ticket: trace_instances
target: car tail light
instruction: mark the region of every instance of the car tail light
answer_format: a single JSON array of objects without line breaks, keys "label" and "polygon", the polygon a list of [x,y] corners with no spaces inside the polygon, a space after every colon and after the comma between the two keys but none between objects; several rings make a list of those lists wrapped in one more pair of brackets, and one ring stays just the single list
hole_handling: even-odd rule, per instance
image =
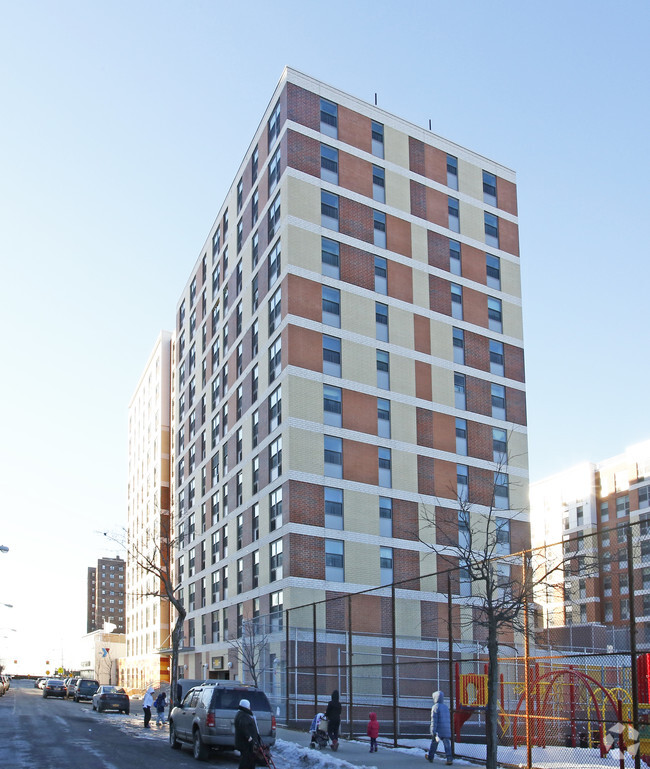
[{"label": "car tail light", "polygon": [[100,699],[108,699],[108,695],[103,693],[100,695]]},{"label": "car tail light", "polygon": [[271,722],[271,727],[274,732],[276,729],[276,719],[275,715],[272,715]]},{"label": "car tail light", "polygon": [[214,712],[210,711],[208,711],[206,718],[206,726],[210,727],[214,727],[215,725],[215,716]]}]

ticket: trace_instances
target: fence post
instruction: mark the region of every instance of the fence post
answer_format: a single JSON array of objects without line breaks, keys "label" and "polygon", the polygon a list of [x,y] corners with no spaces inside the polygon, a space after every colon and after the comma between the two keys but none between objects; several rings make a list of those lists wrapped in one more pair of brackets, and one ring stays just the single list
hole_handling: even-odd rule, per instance
[{"label": "fence post", "polygon": [[397,713],[398,709],[397,684],[397,660],[396,637],[396,598],[395,583],[391,582],[391,592],[392,642],[392,675],[393,679],[392,683],[393,691],[393,735],[394,733],[393,744],[396,749],[398,740],[398,717]]},{"label": "fence post", "polygon": [[447,573],[448,591],[447,599],[448,617],[448,654],[449,676],[449,689],[450,693],[449,702],[451,729],[451,749],[453,757],[455,750],[455,742],[454,715],[455,706],[453,693],[454,689],[453,682],[453,637],[452,614],[452,604],[451,577],[449,572]]},{"label": "fence post", "polygon": [[530,576],[525,552],[522,557],[523,577],[525,586],[523,607],[524,611],[524,646],[525,668],[525,696],[526,730],[527,762],[528,769],[532,769],[531,719],[530,698],[530,681],[529,658],[529,616],[528,595],[530,583]]},{"label": "fence post", "polygon": [[634,758],[635,765],[635,769],[640,769],[641,763],[641,758],[639,728],[638,699],[637,660],[636,631],[636,622],[634,576],[633,549],[631,525],[628,523],[627,532],[627,558],[630,613],[629,612],[630,632],[631,680],[632,696],[632,726],[636,734],[637,748]]},{"label": "fence post", "polygon": [[316,625],[317,619],[316,602],[313,602],[312,607],[313,605],[313,674],[314,696],[314,714],[318,713],[318,684],[317,661],[317,634]]},{"label": "fence post", "polygon": [[287,727],[290,723],[290,674],[289,670],[290,656],[290,645],[289,622],[289,615],[290,609],[287,609],[285,616],[285,636],[286,652],[285,675],[285,698],[286,720]]},{"label": "fence post", "polygon": [[348,689],[349,711],[349,734],[351,740],[354,736],[353,705],[353,679],[352,656],[352,598],[351,594],[348,594]]}]

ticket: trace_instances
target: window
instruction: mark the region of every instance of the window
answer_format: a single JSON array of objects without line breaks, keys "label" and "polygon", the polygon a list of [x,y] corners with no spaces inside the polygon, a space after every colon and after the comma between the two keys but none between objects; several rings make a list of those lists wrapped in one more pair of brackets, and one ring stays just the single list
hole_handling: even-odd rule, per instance
[{"label": "window", "polygon": [[584,513],[583,506],[578,506],[576,510],[576,518],[577,526],[583,526],[584,524]]},{"label": "window", "polygon": [[335,231],[339,231],[339,197],[322,189],[321,191],[321,226]]},{"label": "window", "polygon": [[624,621],[629,620],[629,599],[620,599],[620,619]]},{"label": "window", "polygon": [[378,447],[378,482],[379,486],[390,488],[392,485],[392,465],[391,450],[383,447]]},{"label": "window", "polygon": [[341,377],[341,340],[324,334],[322,338],[323,350],[323,373],[333,376]]},{"label": "window", "polygon": [[600,514],[601,522],[605,522],[609,520],[609,504],[606,500],[600,503]]},{"label": "window", "polygon": [[454,283],[450,283],[451,291],[451,314],[453,318],[461,320],[463,319],[463,300],[462,287]]},{"label": "window", "polygon": [[377,398],[378,422],[377,433],[379,437],[390,438],[391,436],[390,405],[390,401],[382,398]]},{"label": "window", "polygon": [[268,194],[270,196],[277,185],[279,181],[281,173],[281,148],[279,147],[273,155],[269,163],[268,172]]},{"label": "window", "polygon": [[372,178],[373,184],[373,199],[378,202],[385,203],[385,170],[378,166],[373,166],[373,174]]},{"label": "window", "polygon": [[281,242],[278,240],[270,252],[268,258],[268,284],[269,288],[273,285],[280,276],[281,268]]},{"label": "window", "polygon": [[268,214],[268,239],[270,242],[279,231],[279,227],[281,214],[280,195],[278,194],[269,209]]},{"label": "window", "polygon": [[221,231],[218,226],[213,236],[212,242],[213,248],[213,258],[217,255],[220,249],[221,245]]},{"label": "window", "polygon": [[460,418],[456,418],[455,423],[456,445],[456,453],[465,456],[468,454],[467,437],[467,420]]},{"label": "window", "polygon": [[448,201],[448,225],[449,229],[455,232],[460,232],[459,209],[459,200],[449,196]]},{"label": "window", "polygon": [[340,278],[340,251],[338,243],[327,238],[323,237],[321,249],[322,261],[322,274],[338,279]]},{"label": "window", "polygon": [[490,254],[486,254],[486,278],[487,286],[496,289],[501,290],[500,260],[499,258]]},{"label": "window", "polygon": [[389,356],[388,352],[377,350],[376,355],[377,381],[377,387],[383,389],[390,389],[390,379]]},{"label": "window", "polygon": [[456,373],[454,375],[454,384],[455,408],[465,410],[466,408],[466,390],[465,375]]},{"label": "window", "polygon": [[279,324],[281,319],[281,288],[278,288],[269,301],[268,310],[268,329],[269,336],[275,331]]},{"label": "window", "polygon": [[490,339],[489,344],[490,372],[496,375],[504,376],[504,346],[502,342]]},{"label": "window", "polygon": [[236,241],[237,251],[238,255],[241,250],[243,242],[243,221],[239,220],[237,224],[237,230]]},{"label": "window", "polygon": [[506,419],[506,395],[504,386],[492,383],[491,388],[492,417],[499,419]]},{"label": "window", "polygon": [[337,105],[325,99],[321,98],[320,103],[320,132],[333,138],[338,138],[338,118]]},{"label": "window", "polygon": [[497,200],[496,177],[495,175],[484,170],[483,173],[483,200],[485,204],[497,207]]},{"label": "window", "polygon": [[373,121],[371,122],[371,150],[372,154],[380,158],[384,158],[384,128],[383,124]]},{"label": "window", "polygon": [[282,410],[281,387],[277,387],[271,394],[268,399],[269,425],[269,432],[274,430],[282,423]]},{"label": "window", "polygon": [[[243,593],[243,572],[244,568],[243,559],[237,559],[237,583],[236,590],[237,594]],[[242,631],[238,630],[240,636]]]},{"label": "window", "polygon": [[270,581],[276,581],[282,579],[283,575],[282,563],[283,559],[283,544],[281,538],[270,543]]},{"label": "window", "polygon": [[323,384],[323,391],[324,423],[331,426],[342,427],[342,392],[341,388]]},{"label": "window", "polygon": [[645,486],[638,489],[638,508],[644,508],[650,506],[650,486]]},{"label": "window", "polygon": [[376,325],[376,338],[381,341],[388,341],[388,305],[377,302],[375,303]]},{"label": "window", "polygon": [[321,144],[321,160],[320,169],[321,179],[334,184],[338,184],[338,150],[327,145]]},{"label": "window", "polygon": [[502,332],[503,328],[502,319],[502,301],[493,297],[488,297],[487,301],[488,311],[488,325],[491,330],[498,332]]},{"label": "window", "polygon": [[253,448],[257,447],[259,438],[259,410],[255,410],[252,415],[252,423],[251,427],[252,431],[252,446]]},{"label": "window", "polygon": [[459,548],[466,550],[471,549],[471,544],[472,540],[470,527],[469,524],[469,512],[465,510],[458,511],[458,540]]},{"label": "window", "polygon": [[281,487],[271,492],[269,496],[269,530],[274,531],[282,526],[282,489]]},{"label": "window", "polygon": [[257,223],[259,215],[259,193],[257,189],[253,192],[251,207],[251,226],[253,226]]},{"label": "window", "polygon": [[256,494],[259,490],[259,457],[257,456],[253,458],[252,465],[252,494]]},{"label": "window", "polygon": [[343,478],[343,474],[342,439],[326,435],[324,437],[324,474],[329,477]]},{"label": "window", "polygon": [[322,321],[324,324],[340,328],[341,324],[340,311],[340,290],[326,286],[322,286]]},{"label": "window", "polygon": [[279,136],[280,128],[281,107],[279,99],[270,116],[268,124],[268,145],[269,149]]},{"label": "window", "polygon": [[498,218],[494,215],[484,211],[484,227],[486,244],[490,246],[499,247]]},{"label": "window", "polygon": [[465,361],[464,338],[464,332],[462,329],[453,327],[453,360],[455,364],[464,365]]},{"label": "window", "polygon": [[458,190],[458,158],[451,155],[447,155],[447,186],[454,190]]},{"label": "window", "polygon": [[469,496],[469,472],[468,465],[456,464],[457,482],[456,492],[458,501],[462,503],[467,503]]},{"label": "window", "polygon": [[344,543],[339,540],[325,539],[325,563],[326,579],[329,581],[344,582]]},{"label": "window", "polygon": [[387,585],[393,583],[393,548],[389,547],[382,547],[380,549],[380,585]]},{"label": "window", "polygon": [[325,526],[327,528],[343,530],[343,490],[329,487],[324,487],[324,504]]},{"label": "window", "polygon": [[492,428],[493,448],[493,461],[501,466],[507,463],[507,431],[500,428]]},{"label": "window", "polygon": [[509,479],[507,473],[495,472],[494,475],[494,506],[498,509],[509,509]]},{"label": "window", "polygon": [[281,338],[279,335],[271,345],[269,349],[269,382],[273,381],[281,374]]},{"label": "window", "polygon": [[252,155],[251,162],[252,182],[254,183],[256,180],[258,175],[259,157],[259,150],[257,145]]},{"label": "window", "polygon": [[373,211],[374,233],[374,245],[379,247],[386,248],[386,216],[384,213],[377,211]]},{"label": "window", "polygon": [[449,240],[449,269],[451,273],[459,276],[462,274],[461,251],[461,244],[454,240]]},{"label": "window", "polygon": [[501,554],[505,554],[510,553],[511,545],[511,522],[509,518],[495,517],[495,519],[497,551]]},{"label": "window", "polygon": [[259,257],[259,232],[255,232],[252,238],[252,266],[253,268],[257,265]]},{"label": "window", "polygon": [[393,517],[393,506],[391,498],[379,496],[379,513],[380,535],[387,537],[393,537],[393,527],[392,523]]},{"label": "window", "polygon": [[[252,558],[252,587],[256,589],[259,585],[259,551],[254,551]],[[258,531],[258,538],[259,536],[259,529]]]},{"label": "window", "polygon": [[259,540],[259,503],[254,503],[252,510],[252,540],[255,541]]},{"label": "window", "polygon": [[630,508],[629,501],[629,495],[625,495],[621,496],[616,499],[616,513],[617,517],[623,517],[629,515]]},{"label": "window", "polygon": [[375,256],[374,262],[375,266],[375,284],[374,288],[375,292],[387,295],[387,260],[382,257]]},{"label": "window", "polygon": [[272,481],[278,478],[282,472],[282,436],[280,436],[273,441],[272,441],[269,447],[269,462],[270,480]]},{"label": "window", "polygon": [[270,593],[270,615],[271,631],[278,631],[282,629],[283,625],[283,592],[282,590]]}]

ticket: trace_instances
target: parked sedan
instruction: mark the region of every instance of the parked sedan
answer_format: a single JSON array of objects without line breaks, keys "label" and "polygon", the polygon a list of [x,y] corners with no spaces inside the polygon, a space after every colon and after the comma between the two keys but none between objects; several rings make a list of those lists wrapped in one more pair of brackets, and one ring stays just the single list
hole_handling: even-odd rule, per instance
[{"label": "parked sedan", "polygon": [[129,697],[123,688],[111,685],[100,685],[92,698],[92,704],[93,710],[100,712],[110,709],[118,710],[119,712],[129,714],[130,710],[130,704]]},{"label": "parked sedan", "polygon": [[43,699],[52,696],[57,696],[63,698],[65,697],[66,689],[64,681],[60,679],[48,679],[43,688]]}]

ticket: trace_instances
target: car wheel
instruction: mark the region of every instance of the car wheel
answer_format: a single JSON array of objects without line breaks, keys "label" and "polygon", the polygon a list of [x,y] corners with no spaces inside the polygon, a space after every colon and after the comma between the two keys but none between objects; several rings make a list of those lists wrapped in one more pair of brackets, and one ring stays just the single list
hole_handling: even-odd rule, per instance
[{"label": "car wheel", "polygon": [[94,711],[96,711],[97,708],[96,707],[94,703],[93,702],[92,709]]},{"label": "car wheel", "polygon": [[170,747],[173,749],[180,749],[182,744],[178,741],[174,724],[170,721],[169,732],[169,737]]},{"label": "car wheel", "polygon": [[130,713],[130,709],[128,708],[123,712],[127,715],[131,714]]},{"label": "car wheel", "polygon": [[207,758],[209,753],[209,749],[203,742],[201,738],[200,731],[196,729],[193,736],[193,755],[196,760],[201,761],[205,761]]}]

